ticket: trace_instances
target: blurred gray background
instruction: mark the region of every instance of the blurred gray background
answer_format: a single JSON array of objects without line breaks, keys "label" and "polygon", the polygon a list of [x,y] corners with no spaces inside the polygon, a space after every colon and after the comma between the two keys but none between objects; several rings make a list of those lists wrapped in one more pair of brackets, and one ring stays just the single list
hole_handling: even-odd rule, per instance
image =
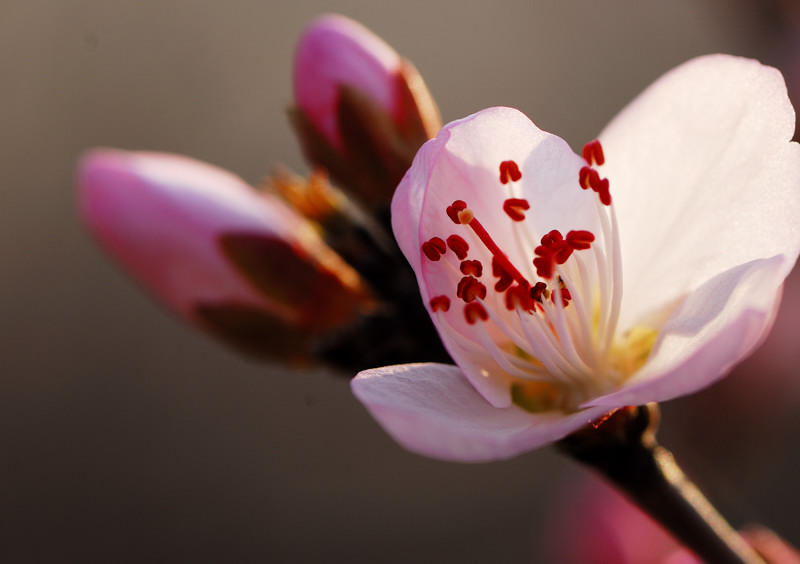
[{"label": "blurred gray background", "polygon": [[[552,562],[554,544],[579,541],[551,523],[584,471],[548,448],[505,462],[471,466],[434,462],[405,452],[388,438],[351,396],[346,379],[323,371],[292,371],[248,362],[164,314],[97,249],[76,216],[73,168],[79,153],[92,146],[169,151],[207,160],[255,182],[278,161],[306,172],[284,112],[290,103],[293,44],[307,21],[320,12],[336,11],[362,21],[418,66],[448,121],[492,105],[513,105],[578,148],[657,75],[693,56],[711,52],[741,53],[782,67],[795,82],[798,51],[791,3],[708,0],[636,1],[371,1],[51,0],[0,0],[0,560],[7,562],[279,562]],[[737,526],[755,519],[800,544],[798,413],[798,282],[790,282],[778,329],[763,351],[722,385],[666,406],[662,438]]]}]

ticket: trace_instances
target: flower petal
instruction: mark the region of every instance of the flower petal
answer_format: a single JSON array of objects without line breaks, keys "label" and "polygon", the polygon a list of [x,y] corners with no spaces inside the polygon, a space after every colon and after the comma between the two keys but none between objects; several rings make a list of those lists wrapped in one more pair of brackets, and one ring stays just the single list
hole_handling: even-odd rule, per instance
[{"label": "flower petal", "polygon": [[785,85],[779,71],[752,60],[714,54],[689,61],[661,77],[630,104],[600,134],[607,161],[600,172],[609,178],[619,223],[625,291],[620,327],[627,328],[638,318],[687,294],[719,273],[758,258],[784,254],[789,258],[782,265],[784,275],[789,271],[800,250],[796,226],[800,211],[800,147],[790,141],[795,125],[794,112],[787,97]]},{"label": "flower petal", "polygon": [[354,394],[392,437],[405,448],[419,454],[448,461],[477,462],[505,459],[560,439],[603,415],[608,408],[597,407],[566,416],[558,412],[533,414],[513,406],[506,408],[495,408],[476,392],[457,367],[443,364],[412,364],[373,369],[362,372],[350,383]]},{"label": "flower petal", "polygon": [[686,299],[663,326],[646,365],[627,382],[621,390],[595,399],[584,405],[613,407],[657,401],[664,401],[698,391],[724,376],[739,362],[749,355],[762,340],[773,322],[779,302],[787,259],[778,255],[770,259],[757,260],[731,269],[713,278]]}]

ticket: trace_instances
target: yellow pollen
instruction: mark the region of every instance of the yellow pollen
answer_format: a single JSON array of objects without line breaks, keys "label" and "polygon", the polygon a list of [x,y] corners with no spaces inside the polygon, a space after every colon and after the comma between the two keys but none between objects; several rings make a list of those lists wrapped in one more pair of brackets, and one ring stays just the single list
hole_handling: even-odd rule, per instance
[{"label": "yellow pollen", "polygon": [[558,404],[562,394],[555,384],[547,382],[516,380],[511,385],[511,394],[512,402],[519,407],[531,413],[538,413],[548,411],[559,407]]},{"label": "yellow pollen", "polygon": [[623,381],[642,367],[648,358],[658,335],[658,330],[643,326],[634,326],[623,335],[621,340],[614,343],[611,348],[610,359],[611,366],[620,373]]}]

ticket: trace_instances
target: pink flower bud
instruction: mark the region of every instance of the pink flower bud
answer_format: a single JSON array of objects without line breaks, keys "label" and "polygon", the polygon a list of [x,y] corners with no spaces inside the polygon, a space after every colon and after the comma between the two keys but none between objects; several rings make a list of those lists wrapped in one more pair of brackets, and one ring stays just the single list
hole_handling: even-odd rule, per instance
[{"label": "pink flower bud", "polygon": [[174,155],[99,149],[86,154],[80,164],[78,175],[82,213],[94,236],[129,273],[178,315],[239,347],[259,355],[297,356],[306,336],[350,319],[367,295],[357,274],[324,244],[308,222],[273,195],[258,193],[235,175],[208,164]]},{"label": "pink flower bud", "polygon": [[306,30],[299,41],[295,61],[294,85],[296,101],[299,107],[333,146],[340,149],[342,145],[337,113],[340,87],[346,85],[359,90],[395,118],[399,118],[401,102],[396,82],[401,66],[401,58],[387,43],[359,23],[339,15],[324,15],[314,20]]},{"label": "pink flower bud", "polygon": [[410,62],[402,58],[381,39],[359,24],[342,16],[326,15],[313,21],[301,38],[296,53],[294,82],[296,105],[290,115],[306,156],[313,165],[324,168],[341,188],[370,209],[384,209],[388,206],[395,188],[421,145],[434,136],[441,126],[438,109],[422,78]]}]

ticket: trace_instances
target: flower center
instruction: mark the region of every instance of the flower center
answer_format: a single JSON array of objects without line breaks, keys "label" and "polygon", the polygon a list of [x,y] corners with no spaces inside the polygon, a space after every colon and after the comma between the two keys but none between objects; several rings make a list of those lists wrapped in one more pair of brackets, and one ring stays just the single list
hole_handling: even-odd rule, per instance
[{"label": "flower center", "polygon": [[[531,202],[515,193],[514,185],[524,180],[518,164],[510,159],[499,163],[499,182],[509,193],[502,205],[502,214],[511,222],[515,243],[529,259],[524,263],[514,264],[503,246],[488,230],[464,200],[456,200],[443,211],[459,231],[444,238],[433,237],[420,245],[425,258],[451,271],[455,287],[429,299],[430,309],[457,345],[475,354],[476,343],[510,379],[512,401],[530,411],[557,409],[571,411],[591,397],[610,391],[642,366],[652,347],[657,331],[638,327],[620,336],[616,335],[622,292],[622,273],[617,225],[607,179],[601,178],[597,168],[606,162],[599,140],[590,142],[582,149],[586,165],[580,169],[576,183],[581,189],[595,191],[599,230],[595,233],[587,229],[570,230],[565,234],[554,228],[538,239],[526,221]],[[467,325],[450,317],[460,310]],[[494,284],[487,280],[489,260]]]}]

